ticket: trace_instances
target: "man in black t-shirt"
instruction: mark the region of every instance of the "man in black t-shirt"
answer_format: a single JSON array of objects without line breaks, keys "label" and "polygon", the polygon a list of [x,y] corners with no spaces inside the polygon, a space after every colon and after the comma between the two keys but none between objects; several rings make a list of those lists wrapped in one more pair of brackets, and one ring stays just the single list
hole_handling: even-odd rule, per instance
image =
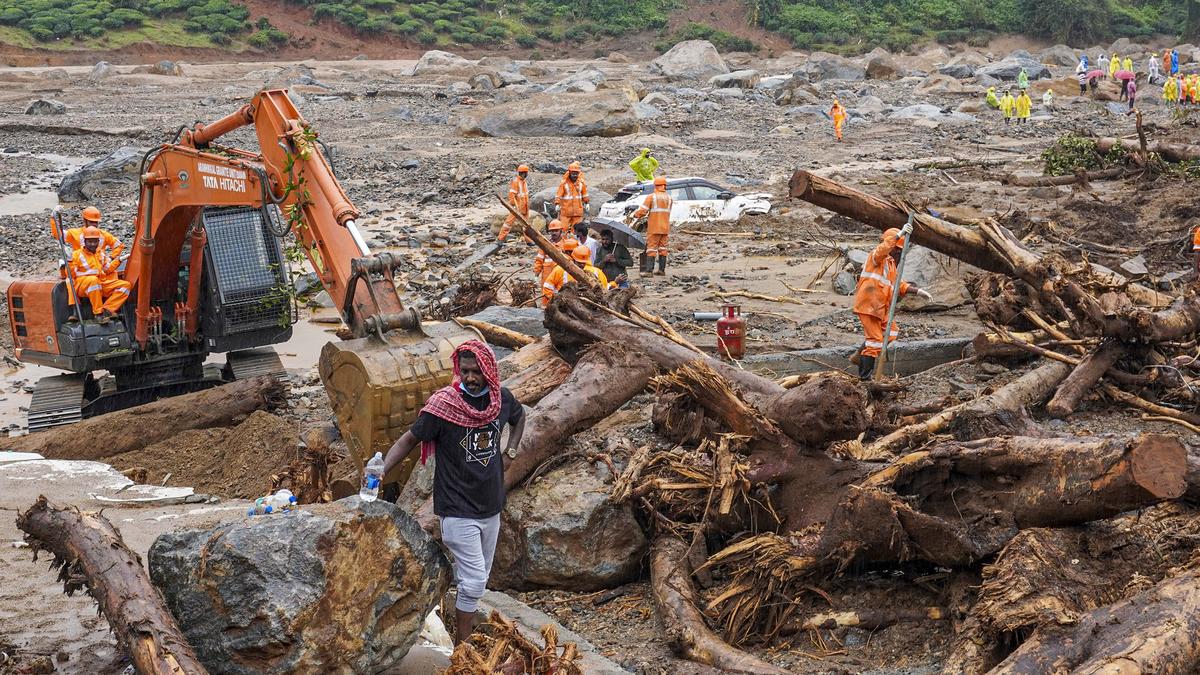
[{"label": "man in black t-shirt", "polygon": [[[384,476],[404,459],[419,442],[422,447],[422,462],[430,455],[436,456],[433,492],[434,511],[441,519],[442,542],[452,555],[458,589],[456,603],[456,643],[466,639],[472,631],[479,599],[484,594],[494,555],[499,529],[499,515],[505,504],[503,472],[504,455],[513,456],[523,434],[525,416],[523,408],[508,389],[501,388],[494,354],[486,344],[471,339],[456,349],[453,355],[455,377],[451,385],[435,392],[426,403],[414,425],[397,440],[385,457]],[[506,449],[501,452],[501,436],[505,424],[512,427]]]}]

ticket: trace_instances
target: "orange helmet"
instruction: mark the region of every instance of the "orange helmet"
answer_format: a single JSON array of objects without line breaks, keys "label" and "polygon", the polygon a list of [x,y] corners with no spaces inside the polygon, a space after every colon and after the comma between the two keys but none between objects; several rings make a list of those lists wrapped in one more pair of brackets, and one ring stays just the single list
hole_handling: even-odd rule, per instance
[{"label": "orange helmet", "polygon": [[102,236],[101,230],[94,226],[86,226],[83,230],[82,237],[84,240],[93,239],[99,240]]},{"label": "orange helmet", "polygon": [[578,262],[590,262],[591,258],[591,251],[587,246],[579,245],[574,248],[571,252],[572,259]]},{"label": "orange helmet", "polygon": [[575,172],[581,171],[581,165],[576,161],[570,163],[568,167],[568,171],[577,171]]},{"label": "orange helmet", "polygon": [[564,252],[572,252],[579,244],[578,240],[573,237],[568,236],[563,238],[559,243],[560,250]]},{"label": "orange helmet", "polygon": [[98,223],[102,220],[102,215],[98,208],[92,206],[88,206],[82,212],[82,217],[85,221]]},{"label": "orange helmet", "polygon": [[522,164],[517,167],[517,172],[519,173],[523,172],[528,173],[530,169],[527,165],[523,164]]},{"label": "orange helmet", "polygon": [[660,186],[665,187],[667,183],[667,179],[663,176],[659,176],[654,179],[654,184],[656,187]]},{"label": "orange helmet", "polygon": [[547,226],[547,230],[563,230],[564,226],[559,219],[552,219]]},{"label": "orange helmet", "polygon": [[882,240],[886,241],[887,237],[895,237],[896,245],[903,247],[905,242],[904,237],[901,236],[901,231],[896,228],[890,228],[883,233]]}]

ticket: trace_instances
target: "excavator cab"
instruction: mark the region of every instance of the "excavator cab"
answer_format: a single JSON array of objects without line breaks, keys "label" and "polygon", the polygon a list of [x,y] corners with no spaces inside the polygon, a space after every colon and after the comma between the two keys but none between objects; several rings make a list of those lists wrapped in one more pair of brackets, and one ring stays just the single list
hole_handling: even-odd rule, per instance
[{"label": "excavator cab", "polygon": [[[402,304],[392,274],[400,259],[389,253],[372,254],[357,228],[358,211],[346,196],[320,143],[283,90],[263,90],[249,104],[211,124],[180,130],[175,141],[148,151],[140,171],[140,195],[133,247],[121,278],[131,283],[130,298],[115,319],[102,326],[72,301],[69,280],[21,280],[10,285],[8,301],[18,359],[61,369],[74,374],[49,378],[51,386],[36,388],[30,419],[31,431],[229,380],[281,369],[274,352],[260,348],[288,341],[296,317],[282,242],[302,252],[338,309],[351,339],[325,345],[318,366],[340,429],[360,469],[375,452],[383,452],[412,424],[428,396],[451,381],[453,349],[479,334],[452,324],[422,325],[418,314]],[[218,145],[222,136],[247,125],[254,128],[258,151]],[[385,483],[406,481],[416,458],[385,476]],[[210,353],[228,353],[224,369],[206,362]]]}]

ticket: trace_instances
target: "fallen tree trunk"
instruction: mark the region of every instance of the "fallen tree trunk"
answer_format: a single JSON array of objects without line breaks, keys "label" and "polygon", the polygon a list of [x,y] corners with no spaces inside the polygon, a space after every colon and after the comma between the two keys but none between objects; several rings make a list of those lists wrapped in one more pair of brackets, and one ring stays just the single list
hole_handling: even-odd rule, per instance
[{"label": "fallen tree trunk", "polygon": [[501,385],[510,390],[518,401],[524,405],[531,406],[537,403],[548,394],[563,383],[571,375],[572,367],[556,354],[550,354],[544,362],[532,365],[504,380]]},{"label": "fallen tree trunk", "polygon": [[789,623],[782,628],[781,633],[790,634],[805,631],[851,627],[869,630],[874,630],[905,622],[910,622],[946,620],[950,617],[950,612],[940,607],[923,607],[919,608],[902,608],[833,612],[817,614]]},{"label": "fallen tree trunk", "polygon": [[0,440],[0,449],[36,453],[55,459],[97,460],[146,447],[171,438],[183,430],[228,426],[257,410],[271,410],[282,403],[286,385],[269,376],[260,376],[244,380],[240,380],[202,391],[163,399],[139,406],[89,418],[71,425],[59,427],[17,438]]},{"label": "fallen tree trunk", "polygon": [[17,517],[17,527],[27,534],[34,551],[45,550],[54,554],[53,568],[57,568],[67,595],[86,587],[107,620],[121,648],[129,657],[138,673],[172,675],[206,673],[147,574],[138,556],[125,545],[120,534],[105,517],[97,514],[82,513],[75,509],[57,509],[41,495],[31,508]]},{"label": "fallen tree trunk", "polygon": [[1167,579],[1129,599],[1090,612],[1077,623],[1066,626],[1049,626],[1039,630],[990,673],[994,675],[1031,675],[1050,672],[1097,673],[1195,673],[1200,666],[1200,571],[1190,570],[1178,576]]},{"label": "fallen tree trunk", "polygon": [[[1162,142],[1152,142],[1145,145],[1148,151],[1158,154],[1168,161],[1175,162],[1182,162],[1200,160],[1200,145],[1179,144]],[[1140,141],[1131,139],[1124,139],[1109,137],[1103,137],[1096,140],[1097,151],[1102,154],[1109,152],[1113,147],[1121,147],[1131,152],[1139,153],[1143,150]]]},{"label": "fallen tree trunk", "polygon": [[[1009,174],[1004,176],[1001,182],[1005,184],[1021,187],[1034,187],[1065,186],[1080,183],[1081,176],[1074,174],[1055,176],[1030,176]],[[1121,177],[1126,170],[1122,167],[1114,167],[1109,169],[1087,172],[1082,177],[1085,182],[1095,180],[1106,180]]]},{"label": "fallen tree trunk", "polygon": [[510,489],[529,476],[543,463],[561,453],[563,442],[575,433],[589,428],[610,415],[646,388],[655,371],[654,364],[646,355],[627,344],[601,343],[583,352],[567,380],[528,411],[524,434],[516,455],[505,468],[505,488]]},{"label": "fallen tree trunk", "polygon": [[656,606],[665,625],[668,638],[675,652],[686,659],[711,666],[725,672],[758,674],[785,675],[787,671],[743,652],[724,642],[705,626],[704,615],[696,608],[697,600],[687,559],[688,544],[671,536],[662,535],[655,540],[651,552],[651,581]]},{"label": "fallen tree trunk", "polygon": [[1123,356],[1125,349],[1120,343],[1114,340],[1107,340],[1084,358],[1060,384],[1055,394],[1046,406],[1047,413],[1056,418],[1062,419],[1072,414],[1086,395],[1107,371]]},{"label": "fallen tree trunk", "polygon": [[458,317],[453,320],[460,325],[477,329],[489,344],[500,346],[510,349],[517,350],[538,341],[538,339],[494,324],[464,317]]}]

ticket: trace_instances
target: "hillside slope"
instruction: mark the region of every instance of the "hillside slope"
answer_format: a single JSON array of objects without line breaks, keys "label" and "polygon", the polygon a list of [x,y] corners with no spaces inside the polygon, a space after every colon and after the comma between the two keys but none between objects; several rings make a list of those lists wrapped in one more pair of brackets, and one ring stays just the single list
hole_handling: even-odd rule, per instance
[{"label": "hillside slope", "polygon": [[176,58],[194,61],[319,58],[344,60],[360,54],[375,58],[407,58],[434,47],[470,54],[503,50],[514,55],[595,57],[615,50],[642,56],[683,39],[707,38],[723,51],[780,51],[791,47],[859,54],[878,46],[898,51],[924,39],[982,45],[1003,33],[1074,45],[1099,44],[1119,37],[1144,38],[1160,33],[1200,42],[1200,0],[884,0],[513,0],[101,0],[0,0],[0,59],[10,65],[86,63],[102,58],[117,60]]}]

